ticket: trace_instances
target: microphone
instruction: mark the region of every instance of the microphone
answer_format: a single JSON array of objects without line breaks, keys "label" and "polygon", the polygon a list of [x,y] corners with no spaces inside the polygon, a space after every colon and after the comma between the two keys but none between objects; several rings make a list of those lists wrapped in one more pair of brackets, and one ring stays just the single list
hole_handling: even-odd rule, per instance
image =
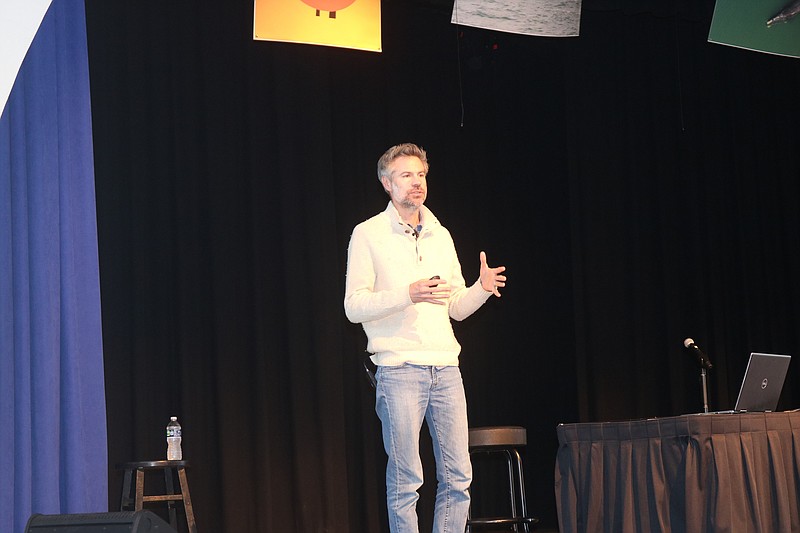
[{"label": "microphone", "polygon": [[686,338],[683,343],[685,348],[689,349],[693,353],[697,359],[699,364],[706,369],[711,369],[713,366],[708,357],[701,349],[697,346],[692,338]]}]

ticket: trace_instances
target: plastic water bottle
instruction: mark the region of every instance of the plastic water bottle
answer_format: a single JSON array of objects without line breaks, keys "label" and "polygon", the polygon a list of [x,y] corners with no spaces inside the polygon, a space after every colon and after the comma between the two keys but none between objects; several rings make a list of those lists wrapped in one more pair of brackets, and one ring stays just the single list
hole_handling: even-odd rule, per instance
[{"label": "plastic water bottle", "polygon": [[182,460],[181,437],[181,427],[177,420],[177,417],[173,416],[166,427],[167,447],[167,460]]}]

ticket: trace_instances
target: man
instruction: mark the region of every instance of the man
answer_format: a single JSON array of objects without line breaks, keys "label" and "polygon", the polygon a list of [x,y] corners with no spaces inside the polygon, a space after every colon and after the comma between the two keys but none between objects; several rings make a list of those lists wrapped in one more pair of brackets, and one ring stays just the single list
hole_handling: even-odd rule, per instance
[{"label": "man", "polygon": [[438,482],[433,529],[434,533],[463,533],[466,525],[472,471],[468,449],[468,431],[466,401],[458,361],[461,348],[454,336],[450,318],[464,320],[506,285],[505,267],[489,268],[484,251],[480,253],[480,278],[471,286],[466,288],[451,234],[424,204],[427,196],[427,153],[415,144],[401,144],[390,148],[378,160],[378,179],[391,199],[386,210],[354,227],[349,246],[344,307],[349,321],[362,324],[368,339],[368,349],[377,368],[376,411],[382,423],[383,440],[388,459],[386,476],[388,513],[391,533],[416,533],[418,529],[416,506],[423,473],[419,452],[419,435],[424,418],[428,423],[433,443]]}]

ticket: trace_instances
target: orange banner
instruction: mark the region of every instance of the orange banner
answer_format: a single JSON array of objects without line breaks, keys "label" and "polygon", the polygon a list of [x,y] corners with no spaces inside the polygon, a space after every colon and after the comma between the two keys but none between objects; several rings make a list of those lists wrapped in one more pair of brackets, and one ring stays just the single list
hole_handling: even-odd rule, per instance
[{"label": "orange banner", "polygon": [[255,0],[254,11],[254,40],[278,41],[340,47],[381,52],[381,33],[380,0]]}]

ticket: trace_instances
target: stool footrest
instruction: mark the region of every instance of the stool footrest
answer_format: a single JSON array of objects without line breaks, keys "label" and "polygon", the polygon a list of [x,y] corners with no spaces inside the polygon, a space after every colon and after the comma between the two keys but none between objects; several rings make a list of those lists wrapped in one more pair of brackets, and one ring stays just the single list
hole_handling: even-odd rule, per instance
[{"label": "stool footrest", "polygon": [[142,501],[145,502],[149,502],[172,501],[179,501],[183,500],[183,496],[179,494],[177,495],[161,495],[143,496]]},{"label": "stool footrest", "polygon": [[539,518],[531,517],[502,518],[498,517],[499,518],[491,518],[471,519],[467,521],[467,525],[501,525],[524,524],[535,524],[539,522]]}]

